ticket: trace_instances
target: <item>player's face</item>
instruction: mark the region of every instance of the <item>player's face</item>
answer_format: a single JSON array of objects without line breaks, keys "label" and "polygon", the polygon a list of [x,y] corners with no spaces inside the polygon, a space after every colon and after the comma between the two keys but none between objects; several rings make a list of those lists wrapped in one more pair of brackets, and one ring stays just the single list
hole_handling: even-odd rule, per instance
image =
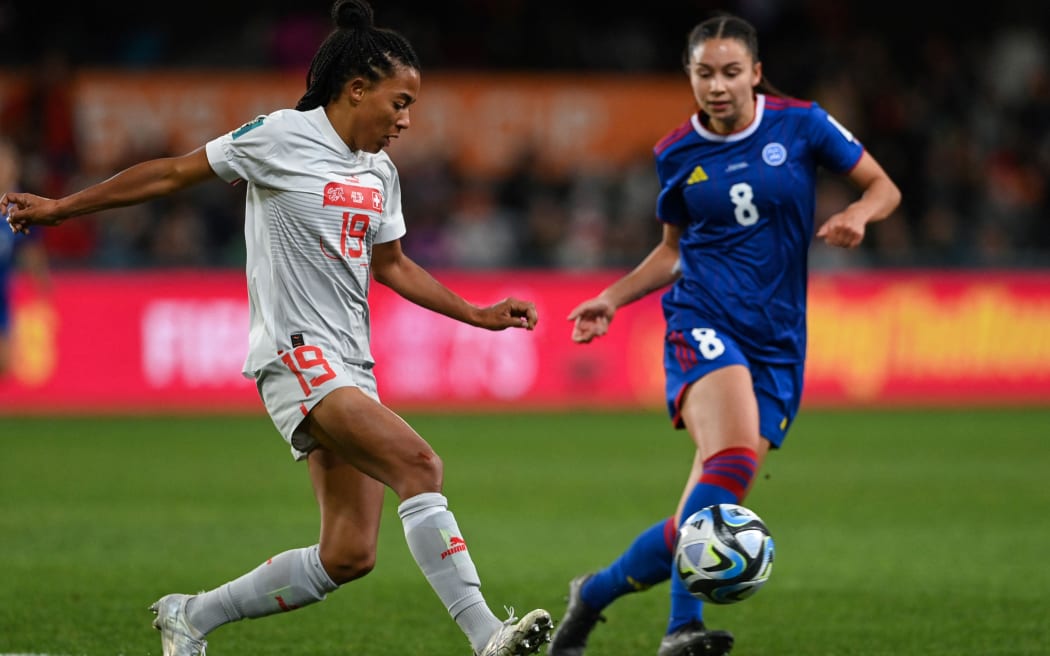
[{"label": "player's face", "polygon": [[695,98],[699,106],[710,118],[712,128],[718,133],[730,133],[746,127],[753,120],[755,111],[754,88],[761,80],[761,64],[754,61],[748,49],[742,41],[732,38],[713,38],[700,43],[691,54],[688,70]]},{"label": "player's face", "polygon": [[351,148],[368,152],[375,153],[390,145],[391,140],[398,138],[401,132],[410,126],[409,106],[414,103],[418,95],[421,81],[419,71],[408,67],[398,67],[393,75],[378,82],[362,90],[356,108],[351,136]]}]

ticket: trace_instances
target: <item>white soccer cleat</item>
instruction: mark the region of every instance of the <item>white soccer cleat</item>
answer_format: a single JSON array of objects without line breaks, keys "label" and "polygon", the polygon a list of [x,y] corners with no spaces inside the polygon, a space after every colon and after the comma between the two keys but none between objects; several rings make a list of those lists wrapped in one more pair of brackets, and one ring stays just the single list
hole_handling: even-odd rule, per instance
[{"label": "white soccer cleat", "polygon": [[545,610],[537,609],[528,613],[519,620],[513,616],[511,609],[511,617],[496,631],[482,650],[476,653],[476,656],[524,656],[537,653],[543,644],[550,641],[550,634],[553,624],[550,614]]},{"label": "white soccer cleat", "polygon": [[163,656],[204,656],[207,644],[204,635],[191,626],[187,621],[185,608],[190,596],[182,594],[170,594],[163,597],[149,607],[156,616],[152,626],[161,632]]}]

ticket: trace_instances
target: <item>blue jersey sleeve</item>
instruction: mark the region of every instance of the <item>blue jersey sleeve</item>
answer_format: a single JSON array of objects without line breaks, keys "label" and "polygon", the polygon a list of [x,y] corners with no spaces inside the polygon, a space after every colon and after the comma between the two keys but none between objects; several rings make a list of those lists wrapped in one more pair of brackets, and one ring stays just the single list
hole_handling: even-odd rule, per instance
[{"label": "blue jersey sleeve", "polygon": [[844,174],[851,170],[861,158],[864,148],[851,132],[840,123],[818,104],[814,102],[812,106],[809,124],[810,135],[819,164],[833,173]]},{"label": "blue jersey sleeve", "polygon": [[678,225],[688,223],[688,213],[682,186],[675,181],[666,179],[659,171],[662,167],[658,166],[658,175],[660,180],[661,188],[657,198],[656,213],[658,219],[663,222]]},{"label": "blue jersey sleeve", "polygon": [[656,216],[662,222],[678,225],[686,224],[689,219],[687,204],[683,194],[685,187],[681,184],[683,173],[680,151],[672,147],[688,133],[688,121],[662,140],[654,150],[658,180],[661,188],[656,202]]}]

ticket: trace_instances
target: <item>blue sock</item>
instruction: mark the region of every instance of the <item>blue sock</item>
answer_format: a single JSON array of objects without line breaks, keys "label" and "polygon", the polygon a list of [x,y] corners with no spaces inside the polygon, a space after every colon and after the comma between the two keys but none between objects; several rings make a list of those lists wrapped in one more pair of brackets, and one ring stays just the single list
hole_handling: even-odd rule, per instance
[{"label": "blue sock", "polygon": [[[746,448],[730,448],[717,453],[704,461],[701,477],[687,499],[682,512],[682,523],[692,514],[707,506],[724,503],[737,504],[743,498],[754,475],[757,465],[757,455],[753,450]],[[671,633],[685,625],[695,621],[702,621],[702,602],[690,594],[676,574],[671,577],[671,607],[667,634]]]},{"label": "blue sock", "polygon": [[611,564],[591,577],[582,587],[580,593],[582,600],[593,609],[600,611],[622,595],[643,590],[670,578],[672,548],[676,534],[675,520],[671,517],[660,521],[641,533],[621,556]]}]

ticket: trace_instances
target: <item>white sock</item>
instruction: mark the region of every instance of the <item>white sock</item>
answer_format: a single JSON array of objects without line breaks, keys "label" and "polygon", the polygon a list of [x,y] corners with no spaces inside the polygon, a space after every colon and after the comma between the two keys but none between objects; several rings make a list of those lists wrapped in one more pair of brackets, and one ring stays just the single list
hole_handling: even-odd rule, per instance
[{"label": "white sock", "polygon": [[319,559],[319,544],[308,547],[284,552],[275,556],[248,573],[215,589],[197,595],[186,603],[187,620],[193,627],[205,634],[223,624],[247,618],[255,618],[296,609],[323,600],[328,593],[338,588],[325,571]]},{"label": "white sock", "polygon": [[467,636],[476,652],[480,650],[502,623],[489,609],[480,591],[480,579],[452,513],[448,511],[446,498],[438,493],[423,493],[406,500],[397,509],[402,520],[409,549],[423,573],[453,618]]}]

